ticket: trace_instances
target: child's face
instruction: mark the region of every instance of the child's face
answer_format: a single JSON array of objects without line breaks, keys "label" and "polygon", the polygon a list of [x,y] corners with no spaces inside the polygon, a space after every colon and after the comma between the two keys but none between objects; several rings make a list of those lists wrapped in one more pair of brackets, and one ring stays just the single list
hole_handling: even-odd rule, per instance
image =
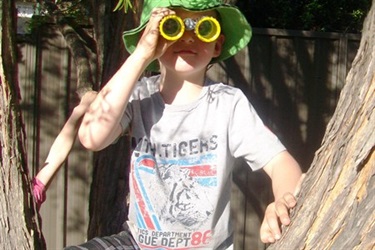
[{"label": "child's face", "polygon": [[[195,35],[194,30],[185,30],[183,36],[169,47],[165,53],[159,58],[160,64],[170,70],[183,72],[201,70],[206,70],[207,65],[210,63],[211,59],[220,55],[223,42],[224,42],[224,36],[220,35],[216,41],[207,43],[202,41]],[[193,12],[177,8],[172,10],[176,11],[176,15],[183,19],[187,18],[198,19],[205,16],[217,17],[217,13],[214,11]],[[161,36],[160,39],[164,39]]]}]

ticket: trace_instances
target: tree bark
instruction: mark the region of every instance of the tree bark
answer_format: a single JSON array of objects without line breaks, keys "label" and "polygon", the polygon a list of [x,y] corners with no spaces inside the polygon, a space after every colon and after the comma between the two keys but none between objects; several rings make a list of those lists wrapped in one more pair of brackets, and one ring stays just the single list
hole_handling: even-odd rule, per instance
[{"label": "tree bark", "polygon": [[17,74],[17,62],[15,32],[16,28],[14,18],[15,10],[14,1],[8,0],[2,0],[0,3],[0,71],[0,126],[1,127],[0,140],[1,145],[0,152],[0,180],[1,184],[0,201],[0,246],[4,249],[45,249],[45,243],[41,232],[38,218],[35,206],[33,205],[25,151],[25,136],[21,119],[19,104],[20,95]]},{"label": "tree bark", "polygon": [[77,77],[76,90],[77,94],[81,97],[88,91],[95,89],[94,74],[96,66],[92,66],[91,61],[96,61],[95,54],[96,50],[95,46],[95,42],[92,37],[91,37],[84,32],[81,27],[80,27],[71,20],[66,19],[59,22],[59,28],[66,41],[72,55],[74,59],[77,70]]},{"label": "tree bark", "polygon": [[373,1],[371,9],[365,21],[359,50],[346,80],[346,84],[342,92],[335,112],[327,127],[321,148],[317,151],[313,162],[303,184],[298,200],[298,204],[292,213],[292,223],[285,231],[281,240],[267,249],[375,249],[375,214],[374,210],[375,204],[375,132],[375,37],[374,33],[375,27],[375,1]]},{"label": "tree bark", "polygon": [[[77,75],[76,92],[80,96],[91,89],[98,90],[101,85],[105,84],[121,65],[127,56],[122,38],[122,31],[134,27],[134,16],[132,11],[125,15],[122,11],[112,12],[117,0],[106,1],[98,0],[90,0],[94,28],[93,37],[89,36],[72,20],[63,16],[60,16],[58,10],[51,18],[56,23],[58,28],[64,37],[75,63],[77,70]],[[127,213],[126,197],[128,193],[128,180],[127,176],[128,170],[129,142],[127,137],[122,137],[117,143],[101,151],[94,154],[94,165],[91,188],[90,187],[89,216],[88,239],[99,236],[105,236],[119,232],[122,228],[122,224],[126,221]],[[58,6],[52,2],[47,5],[51,9],[50,13],[54,13]],[[140,0],[133,3],[136,11],[139,9]]]},{"label": "tree bark", "polygon": [[127,198],[129,191],[128,181],[129,165],[129,145],[130,141],[126,137],[122,137],[118,142],[95,154],[93,178],[90,193],[89,213],[90,217],[88,231],[88,239],[89,239],[99,236],[106,236],[118,233],[122,230],[122,225],[127,219],[128,206],[127,203]]},{"label": "tree bark", "polygon": [[[128,136],[122,136],[119,141],[94,155],[94,166],[93,177],[90,191],[88,239],[98,236],[105,236],[117,233],[122,230],[122,224],[126,221],[128,212],[127,207],[128,183],[129,161],[130,145]],[[99,85],[104,85],[122,64],[128,55],[125,49],[122,38],[122,32],[126,29],[134,28],[135,18],[134,13],[130,11],[125,15],[122,10],[113,13],[114,5],[109,1],[100,1],[92,0],[92,4],[97,6],[94,13],[95,33],[97,42],[98,76]],[[133,1],[135,10],[137,13],[140,8],[141,1]],[[116,0],[111,2],[113,3],[118,2]]]}]

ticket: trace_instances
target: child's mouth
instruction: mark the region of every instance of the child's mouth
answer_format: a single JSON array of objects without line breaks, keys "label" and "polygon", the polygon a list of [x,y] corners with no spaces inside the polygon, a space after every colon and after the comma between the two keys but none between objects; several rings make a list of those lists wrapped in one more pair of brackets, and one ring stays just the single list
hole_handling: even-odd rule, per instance
[{"label": "child's mouth", "polygon": [[176,51],[175,53],[181,55],[196,55],[196,52],[195,52],[191,50],[178,50],[180,51]]}]

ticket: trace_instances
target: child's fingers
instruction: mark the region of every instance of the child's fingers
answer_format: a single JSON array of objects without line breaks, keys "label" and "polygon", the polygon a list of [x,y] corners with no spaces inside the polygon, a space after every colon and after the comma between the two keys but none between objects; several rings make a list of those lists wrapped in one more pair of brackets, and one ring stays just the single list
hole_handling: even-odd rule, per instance
[{"label": "child's fingers", "polygon": [[154,8],[152,12],[148,23],[145,29],[145,31],[147,31],[154,35],[159,35],[159,29],[160,21],[166,16],[171,15],[176,13],[174,11],[167,8]]},{"label": "child's fingers", "polygon": [[297,202],[294,196],[290,193],[287,193],[283,196],[284,197],[276,202],[275,203],[275,207],[276,213],[279,218],[280,222],[284,225],[289,225],[290,223],[290,221],[289,210],[294,207],[297,203]]},{"label": "child's fingers", "polygon": [[291,220],[290,221],[289,210],[296,206],[296,200],[294,196],[290,193],[286,193],[282,198],[277,201],[270,204],[267,208],[265,212],[265,217],[263,222],[261,228],[260,234],[262,242],[267,243],[272,243],[281,238],[281,232],[280,223],[286,226],[290,224]]},{"label": "child's fingers", "polygon": [[271,243],[275,241],[276,240],[280,239],[281,235],[278,216],[276,212],[276,207],[275,203],[271,203],[267,208],[265,212],[265,217],[261,227],[261,233],[260,231],[261,236],[261,240],[266,243]]},{"label": "child's fingers", "polygon": [[284,225],[289,225],[290,223],[289,210],[285,203],[283,202],[277,202],[275,206],[276,213],[278,217],[280,222]]},{"label": "child's fingers", "polygon": [[265,220],[264,220],[261,226],[260,233],[260,237],[262,242],[265,243],[273,243],[277,240],[276,239],[268,224],[269,223]]},{"label": "child's fingers", "polygon": [[173,13],[172,11],[166,8],[154,8],[152,12],[147,26],[145,27],[155,31],[156,30],[158,33],[159,29],[159,24],[160,22],[164,17]]},{"label": "child's fingers", "polygon": [[297,203],[297,201],[294,195],[290,193],[288,193],[284,194],[284,195],[280,201],[281,203],[285,204],[285,206],[289,209],[294,208]]},{"label": "child's fingers", "polygon": [[260,235],[261,241],[266,244],[269,243],[274,243],[276,240],[271,231],[271,230],[265,228],[261,228]]},{"label": "child's fingers", "polygon": [[161,56],[165,51],[173,42],[168,41],[164,39],[160,39],[160,35],[159,26],[160,22],[164,17],[168,15],[175,14],[174,11],[167,8],[154,8],[151,13],[150,19],[149,19],[148,23],[143,31],[140,39],[137,46],[147,58],[155,59]]}]

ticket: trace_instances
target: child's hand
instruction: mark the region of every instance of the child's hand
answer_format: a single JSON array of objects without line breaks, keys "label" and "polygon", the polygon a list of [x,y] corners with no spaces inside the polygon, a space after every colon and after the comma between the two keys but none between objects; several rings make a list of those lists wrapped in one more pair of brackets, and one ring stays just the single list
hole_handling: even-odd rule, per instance
[{"label": "child's hand", "polygon": [[263,243],[272,243],[281,238],[281,225],[286,226],[290,224],[289,210],[294,207],[297,203],[295,197],[290,193],[286,193],[282,198],[268,205],[265,212],[265,216],[260,230],[260,237]]},{"label": "child's hand", "polygon": [[95,99],[98,93],[95,91],[90,90],[90,91],[85,92],[81,98],[80,102],[79,103],[73,110],[69,119],[68,123],[74,126],[72,127],[76,127],[76,123],[85,113]]},{"label": "child's hand", "polygon": [[307,174],[302,174],[297,185],[295,189],[294,194],[288,193],[284,194],[282,198],[268,205],[266,209],[264,219],[261,226],[260,233],[260,237],[263,243],[273,243],[281,238],[281,225],[287,226],[291,222],[289,214],[289,210],[295,207],[297,203],[295,196],[296,197],[300,191],[301,185],[306,175]]},{"label": "child's hand", "polygon": [[146,26],[138,43],[136,50],[134,54],[138,53],[143,58],[151,62],[152,61],[160,57],[173,42],[163,39],[160,35],[159,26],[160,22],[165,16],[175,14],[174,11],[167,8],[154,8],[152,11],[149,22]]},{"label": "child's hand", "polygon": [[46,199],[46,188],[44,184],[36,177],[32,179],[32,190],[35,202],[36,202],[37,206],[37,210],[39,211],[41,205]]},{"label": "child's hand", "polygon": [[87,109],[96,97],[98,93],[95,91],[90,90],[90,91],[85,92],[85,93],[82,97],[79,105],[83,106],[85,110],[86,109]]}]

